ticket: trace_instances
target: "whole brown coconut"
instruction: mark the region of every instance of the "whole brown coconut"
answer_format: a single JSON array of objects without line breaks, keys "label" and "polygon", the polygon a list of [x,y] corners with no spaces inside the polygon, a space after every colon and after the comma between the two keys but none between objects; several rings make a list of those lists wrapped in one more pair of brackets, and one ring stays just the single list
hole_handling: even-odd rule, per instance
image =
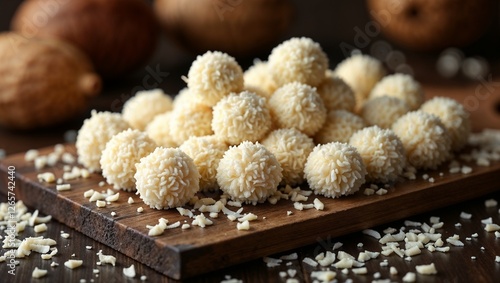
[{"label": "whole brown coconut", "polygon": [[92,64],[85,54],[70,44],[58,40],[44,39],[27,39],[12,32],[0,33],[0,126],[15,129],[30,129],[57,124],[75,116],[86,110],[88,98],[98,94],[101,88],[101,78],[93,72]]},{"label": "whole brown coconut", "polygon": [[144,0],[75,0],[67,1],[25,0],[14,15],[11,25],[13,30],[28,38],[35,37],[63,39],[73,44],[82,50],[89,56],[98,72],[103,76],[109,78],[115,78],[141,67],[150,57],[156,45],[158,32],[158,26],[151,6]]},{"label": "whole brown coconut", "polygon": [[202,53],[208,50],[219,50],[235,56],[249,55],[275,44],[279,37],[291,24],[294,12],[294,7],[290,0],[233,0],[229,1],[215,0],[199,0],[195,1],[175,0],[155,0],[154,7],[159,20],[168,35],[185,48],[196,53]]},{"label": "whole brown coconut", "polygon": [[367,0],[368,8],[371,15],[380,25],[382,32],[391,40],[409,49],[420,51],[434,51],[454,46],[459,47],[467,45],[475,41],[486,31],[492,20],[492,13],[495,9],[495,0],[465,0],[461,1],[451,0]]}]

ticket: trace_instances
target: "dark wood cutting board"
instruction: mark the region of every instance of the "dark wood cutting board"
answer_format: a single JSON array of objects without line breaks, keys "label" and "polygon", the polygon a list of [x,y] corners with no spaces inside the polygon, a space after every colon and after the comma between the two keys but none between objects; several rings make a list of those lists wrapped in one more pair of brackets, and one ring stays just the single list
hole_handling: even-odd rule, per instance
[{"label": "dark wood cutting board", "polygon": [[[121,191],[118,201],[101,208],[82,195],[90,188],[100,192],[110,186],[100,187],[99,183],[104,180],[100,174],[92,174],[90,178],[67,181],[73,186],[71,190],[57,192],[55,184],[40,183],[37,179],[37,173],[52,172],[58,177],[62,176],[63,164],[37,171],[32,164],[24,161],[24,153],[7,157],[0,164],[0,189],[3,194],[7,194],[8,166],[15,166],[16,180],[14,191],[17,199],[23,200],[28,205],[52,216],[59,221],[141,262],[166,275],[176,279],[186,278],[278,252],[282,252],[313,243],[321,237],[342,235],[407,217],[483,195],[500,189],[500,162],[495,162],[489,167],[470,165],[473,169],[472,174],[450,174],[447,168],[426,173],[435,179],[434,184],[422,179],[420,173],[416,180],[401,182],[388,189],[388,194],[366,196],[361,191],[354,195],[337,199],[318,197],[325,205],[325,211],[312,210],[296,211],[291,200],[281,200],[276,204],[244,205],[243,213],[253,212],[259,219],[251,222],[250,231],[237,231],[236,226],[237,221],[232,222],[220,212],[219,218],[213,219],[214,225],[203,228],[195,226],[185,230],[178,228],[165,230],[163,236],[149,237],[146,225],[156,225],[160,217],[168,219],[170,224],[179,221],[191,224],[192,219],[180,215],[176,210],[160,211],[148,208],[134,193]],[[52,147],[39,150],[41,154],[47,154],[53,151]],[[74,145],[66,145],[66,151],[75,153]],[[127,204],[129,196],[134,197],[135,203]],[[311,203],[316,196],[311,195],[306,203]],[[137,213],[137,207],[144,207],[143,213]],[[293,215],[287,216],[287,211],[293,211]],[[111,212],[116,212],[116,217],[111,216]],[[238,208],[227,207],[234,211]],[[445,176],[438,176],[441,171]]]}]

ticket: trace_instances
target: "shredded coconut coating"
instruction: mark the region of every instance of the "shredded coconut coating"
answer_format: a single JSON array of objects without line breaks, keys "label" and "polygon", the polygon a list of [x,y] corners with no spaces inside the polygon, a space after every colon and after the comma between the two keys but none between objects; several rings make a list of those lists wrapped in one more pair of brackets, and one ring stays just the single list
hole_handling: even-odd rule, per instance
[{"label": "shredded coconut coating", "polygon": [[321,98],[314,88],[310,86],[296,82],[284,85],[273,94],[268,103],[273,120],[278,128],[295,128],[309,136],[313,136],[324,124],[327,114],[326,108]]},{"label": "shredded coconut coating", "polygon": [[199,190],[199,183],[200,175],[192,159],[186,154],[180,150],[175,148],[169,148],[157,147],[153,152],[145,157],[141,158],[140,162],[136,164],[137,171],[135,175],[137,192],[144,203],[152,208],[161,209],[175,208],[186,204]]},{"label": "shredded coconut coating", "polygon": [[217,180],[216,177],[218,165],[226,150],[228,150],[228,145],[217,137],[215,136],[208,136],[198,137],[192,136],[178,148],[181,150],[193,159],[195,165],[196,165],[201,176],[200,183],[200,190],[205,191],[210,191],[218,188]]},{"label": "shredded coconut coating", "polygon": [[324,126],[320,129],[314,137],[314,141],[318,144],[326,144],[332,142],[340,142],[347,143],[352,135],[357,131],[365,127],[365,123],[362,118],[355,114],[345,110],[338,110],[334,111],[329,111]]},{"label": "shredded coconut coating", "polygon": [[251,92],[245,91],[238,94],[233,93],[219,101],[213,108],[213,118],[211,126],[216,136],[231,145],[237,145],[244,141],[248,141],[255,142],[263,138],[271,128],[272,122],[270,112],[265,99]]},{"label": "shredded coconut coating", "polygon": [[301,184],[304,180],[303,176],[304,168],[307,158],[315,146],[313,140],[301,132],[295,129],[279,129],[271,132],[261,143],[273,154],[279,162],[283,170],[283,178],[282,183],[287,184],[292,186]]},{"label": "shredded coconut coating", "polygon": [[463,148],[467,143],[471,130],[469,114],[460,103],[453,99],[444,97],[435,97],[423,104],[419,110],[438,116],[450,134],[452,144],[451,146],[452,150],[457,151]]},{"label": "shredded coconut coating", "polygon": [[340,78],[335,76],[329,76],[328,74],[324,81],[318,87],[317,91],[324,103],[327,111],[340,110],[346,110],[352,112],[355,110],[356,103],[354,93],[351,87]]},{"label": "shredded coconut coating", "polygon": [[383,95],[366,101],[362,108],[360,113],[362,117],[368,125],[376,125],[382,128],[389,129],[391,128],[393,123],[402,116],[410,111],[410,109],[406,103],[402,100],[396,97]]},{"label": "shredded coconut coating", "polygon": [[180,145],[190,137],[193,136],[199,136],[212,135],[213,133],[211,125],[213,116],[211,107],[197,103],[193,103],[189,105],[185,104],[184,107],[176,108],[173,110],[170,118],[169,125],[170,137],[175,143]]},{"label": "shredded coconut coating", "polygon": [[263,202],[277,191],[277,187],[282,179],[282,169],[276,157],[261,144],[246,141],[237,146],[231,146],[225,153],[219,164],[217,171],[217,181],[221,190],[230,196],[232,200],[237,201],[254,204]]},{"label": "shredded coconut coating", "polygon": [[211,106],[215,105],[218,101],[227,95],[232,92],[242,92],[244,84],[243,73],[241,68],[234,58],[225,53],[216,51],[214,52],[209,51],[198,57],[192,64],[188,73],[187,83],[189,89],[195,96],[198,102]]},{"label": "shredded coconut coating", "polygon": [[174,110],[176,108],[183,107],[184,105],[188,105],[192,103],[194,98],[193,95],[187,87],[186,87],[182,89],[181,89],[178,94],[174,96],[173,101],[173,106]]},{"label": "shredded coconut coating", "polygon": [[434,169],[450,157],[451,143],[451,139],[449,134],[445,127],[437,116],[420,111],[413,111],[406,114],[400,118],[393,124],[392,129],[402,142],[406,152],[408,162],[417,169]]},{"label": "shredded coconut coating", "polygon": [[103,151],[100,161],[103,177],[105,177],[108,183],[113,185],[115,189],[122,189],[128,191],[135,191],[135,182],[134,175],[136,171],[135,164],[139,162],[141,158],[151,153],[156,147],[156,143],[143,132],[133,129],[128,129],[112,137]]},{"label": "shredded coconut coating", "polygon": [[366,179],[371,182],[378,182],[387,183],[396,181],[403,171],[406,166],[406,154],[403,145],[401,141],[392,130],[386,129],[382,129],[377,126],[372,126],[360,130],[353,134],[349,143],[356,148],[361,156],[366,167],[367,172]]},{"label": "shredded coconut coating", "polygon": [[323,51],[320,45],[309,38],[303,37],[299,38],[292,38],[275,47],[272,51],[269,57],[268,62],[273,81],[275,81],[278,86],[282,86],[288,83],[297,82],[314,86],[318,86],[323,80],[329,63],[327,55]]},{"label": "shredded coconut coating", "polygon": [[101,168],[100,163],[101,154],[105,147],[107,142],[116,134],[130,128],[130,126],[123,118],[121,114],[108,112],[99,112],[92,110],[90,118],[86,119],[78,132],[78,135],[76,141],[76,148],[78,156],[78,162],[87,168],[90,172],[100,172]]},{"label": "shredded coconut coating", "polygon": [[304,170],[304,175],[311,189],[317,194],[333,198],[352,194],[358,191],[361,185],[365,182],[366,168],[360,155],[354,147],[344,143],[337,142],[333,142],[322,145],[317,145],[308,157]]},{"label": "shredded coconut coating", "polygon": [[172,98],[164,93],[161,89],[152,89],[154,90],[142,91],[137,92],[135,96],[126,101],[123,107],[122,113],[123,117],[133,128],[144,131],[148,123],[152,121],[156,115],[164,113],[173,109]]},{"label": "shredded coconut coating", "polygon": [[406,74],[396,73],[385,77],[376,84],[372,90],[370,94],[370,99],[377,97],[386,95],[396,97],[404,101],[408,106],[412,110],[417,110],[421,105],[424,101],[424,94],[423,90],[418,82],[411,76]]},{"label": "shredded coconut coating", "polygon": [[157,115],[151,122],[147,125],[146,130],[147,135],[159,146],[168,147],[177,147],[178,145],[171,136],[170,131],[170,122],[172,115],[172,111],[170,111],[165,113]]},{"label": "shredded coconut coating", "polygon": [[386,75],[386,71],[382,63],[377,59],[367,55],[358,54],[347,58],[338,64],[334,71],[335,75],[341,78],[353,89],[355,95],[357,106],[355,107],[359,109],[368,97],[373,87]]},{"label": "shredded coconut coating", "polygon": [[259,60],[255,60],[253,65],[248,69],[244,73],[244,88],[250,90],[254,90],[258,94],[268,98],[272,95],[277,88],[276,84],[273,80],[271,76],[271,72],[269,71],[269,67],[267,62],[263,62]]}]

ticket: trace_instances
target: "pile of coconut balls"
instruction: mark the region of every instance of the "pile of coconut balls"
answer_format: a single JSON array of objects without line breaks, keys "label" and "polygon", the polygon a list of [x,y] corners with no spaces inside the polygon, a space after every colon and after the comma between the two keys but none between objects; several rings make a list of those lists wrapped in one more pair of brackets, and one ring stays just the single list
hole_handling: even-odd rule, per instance
[{"label": "pile of coconut balls", "polygon": [[185,205],[199,191],[221,191],[234,201],[255,204],[264,202],[283,185],[295,186],[306,182],[315,194],[335,198],[356,193],[365,182],[388,184],[396,182],[406,170],[433,169],[449,159],[466,144],[470,131],[469,115],[459,103],[449,98],[437,97],[425,102],[422,88],[413,77],[405,74],[387,74],[381,61],[366,55],[353,55],[338,64],[334,70],[328,69],[329,61],[319,44],[308,38],[292,38],[275,47],[266,62],[257,61],[245,73],[234,58],[222,52],[206,52],[194,61],[185,80],[188,85],[173,99],[158,89],[139,92],[125,103],[122,113],[93,112],[79,131],[76,143],[79,162],[93,172],[99,172],[117,189],[135,191],[146,204],[155,209],[166,209]]}]

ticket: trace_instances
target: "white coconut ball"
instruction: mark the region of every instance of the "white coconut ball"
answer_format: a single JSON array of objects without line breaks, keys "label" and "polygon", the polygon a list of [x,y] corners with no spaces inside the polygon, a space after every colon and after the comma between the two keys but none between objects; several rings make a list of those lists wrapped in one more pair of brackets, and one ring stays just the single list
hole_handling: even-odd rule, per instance
[{"label": "white coconut ball", "polygon": [[217,181],[222,191],[230,196],[234,200],[254,204],[261,203],[265,201],[277,191],[277,187],[282,179],[282,169],[276,157],[261,144],[246,141],[237,146],[232,146],[225,153],[219,164],[217,171]]},{"label": "white coconut ball", "polygon": [[408,106],[412,110],[417,110],[421,105],[424,101],[424,93],[422,88],[420,84],[411,76],[407,74],[397,73],[385,77],[376,84],[372,90],[370,94],[370,99],[381,96],[392,96],[400,99],[404,101]]},{"label": "white coconut ball", "polygon": [[450,157],[451,145],[451,139],[448,131],[437,116],[421,111],[413,111],[406,114],[400,118],[393,124],[392,129],[402,142],[406,152],[408,162],[417,169],[434,169],[445,161]]},{"label": "white coconut ball", "polygon": [[108,112],[99,112],[92,110],[90,118],[86,119],[78,132],[78,135],[76,141],[76,147],[78,158],[78,162],[87,168],[90,172],[100,172],[101,168],[100,163],[101,156],[107,142],[116,134],[130,128],[130,126],[123,118],[121,114]]},{"label": "white coconut ball", "polygon": [[323,126],[314,136],[314,141],[319,144],[324,144],[337,141],[347,143],[352,135],[357,131],[365,127],[366,125],[363,119],[357,115],[348,111],[344,110],[329,111],[326,120]]},{"label": "white coconut ball", "polygon": [[283,170],[283,178],[282,183],[292,186],[297,185],[302,183],[304,179],[303,176],[305,163],[310,153],[313,149],[315,145],[312,139],[296,129],[279,129],[271,132],[262,142],[262,143],[278,160]]},{"label": "white coconut ball", "polygon": [[410,111],[410,109],[406,103],[402,100],[398,98],[391,96],[380,96],[375,98],[368,100],[363,106],[360,113],[362,117],[368,125],[376,125],[382,128],[390,129],[393,123],[402,116]]},{"label": "white coconut ball", "polygon": [[463,148],[467,143],[471,130],[469,114],[465,109],[462,104],[453,99],[444,97],[434,97],[423,104],[419,110],[438,116],[441,120],[441,121],[450,133],[452,144],[452,150],[457,151]]},{"label": "white coconut ball", "polygon": [[295,128],[309,136],[313,136],[323,125],[325,121],[327,112],[326,108],[321,98],[314,87],[295,82],[284,85],[273,94],[268,103],[274,121],[278,128]]},{"label": "white coconut ball", "polygon": [[254,64],[248,69],[244,73],[244,85],[245,89],[250,90],[254,90],[258,94],[264,97],[269,98],[274,92],[277,88],[276,84],[272,79],[270,70],[267,62],[263,62],[259,60],[255,60]]},{"label": "white coconut ball", "polygon": [[345,143],[333,142],[322,145],[317,145],[308,157],[305,167],[304,172],[305,177],[311,189],[316,194],[323,195],[327,197],[335,198],[352,194],[358,191],[360,187],[365,181],[366,169],[362,159],[356,148]]},{"label": "white coconut ball", "polygon": [[227,144],[215,136],[204,136],[200,137],[192,136],[178,148],[192,158],[201,176],[200,183],[200,191],[210,191],[218,188],[216,176],[219,163],[225,152],[228,148]]},{"label": "white coconut ball", "polygon": [[367,99],[373,87],[386,75],[386,71],[382,63],[377,59],[368,55],[356,54],[345,59],[338,64],[334,71],[335,75],[342,79],[353,89],[355,96],[357,105],[356,108],[360,108]]},{"label": "white coconut ball", "polygon": [[166,112],[172,110],[173,106],[171,97],[166,94],[160,89],[152,89],[154,90],[141,91],[137,92],[134,96],[125,102],[122,112],[123,118],[134,128],[143,131],[149,123],[153,120],[155,116]]},{"label": "white coconut ball", "polygon": [[147,135],[159,146],[168,147],[177,147],[178,145],[174,140],[171,135],[170,130],[170,122],[172,115],[172,111],[170,111],[165,113],[158,115],[147,125],[146,130]]},{"label": "white coconut ball", "polygon": [[320,45],[309,38],[303,37],[299,38],[293,38],[283,42],[272,50],[268,60],[269,69],[271,73],[273,81],[276,82],[277,86],[282,86],[288,83],[295,82],[316,86],[322,82],[325,76],[325,72],[328,67],[328,57],[323,51]]},{"label": "white coconut ball", "polygon": [[234,58],[225,53],[208,51],[199,57],[192,63],[188,74],[187,83],[190,92],[199,103],[205,104],[210,107],[214,105],[221,99],[230,93],[242,91],[244,85],[243,72],[241,68]]},{"label": "white coconut ball", "polygon": [[175,143],[179,145],[181,144],[192,136],[199,136],[212,135],[213,133],[211,125],[213,117],[212,108],[203,104],[195,103],[182,105],[184,107],[175,108],[171,113],[168,127],[169,129],[170,137]]},{"label": "white coconut ball", "polygon": [[213,118],[211,126],[216,136],[229,144],[236,145],[244,141],[250,141],[255,142],[263,138],[271,128],[272,124],[269,108],[267,106],[265,98],[260,97],[254,93],[248,91],[244,91],[238,94],[233,93],[219,101],[213,108]]},{"label": "white coconut ball", "polygon": [[141,158],[153,152],[156,147],[156,143],[145,134],[145,133],[135,129],[128,129],[113,136],[106,146],[102,153],[100,161],[103,177],[106,178],[107,183],[113,185],[115,189],[122,189],[126,191],[135,191],[135,182],[134,175],[136,172],[135,164],[139,162]]},{"label": "white coconut ball", "polygon": [[136,171],[135,175],[137,192],[146,205],[156,209],[167,209],[182,206],[189,202],[199,190],[199,183],[200,175],[196,166],[191,158],[179,149],[175,148],[169,148],[157,147],[152,153],[142,158],[136,165]]},{"label": "white coconut ball", "polygon": [[392,130],[386,129],[382,129],[377,126],[372,126],[360,130],[353,134],[348,143],[356,148],[361,156],[366,167],[367,172],[366,179],[372,182],[378,182],[387,183],[396,181],[403,171],[406,166],[406,154],[402,142]]},{"label": "white coconut ball", "polygon": [[356,102],[354,92],[351,87],[340,78],[335,76],[327,76],[324,81],[318,86],[317,91],[324,103],[327,111],[340,110],[346,110],[352,112],[355,110]]}]

